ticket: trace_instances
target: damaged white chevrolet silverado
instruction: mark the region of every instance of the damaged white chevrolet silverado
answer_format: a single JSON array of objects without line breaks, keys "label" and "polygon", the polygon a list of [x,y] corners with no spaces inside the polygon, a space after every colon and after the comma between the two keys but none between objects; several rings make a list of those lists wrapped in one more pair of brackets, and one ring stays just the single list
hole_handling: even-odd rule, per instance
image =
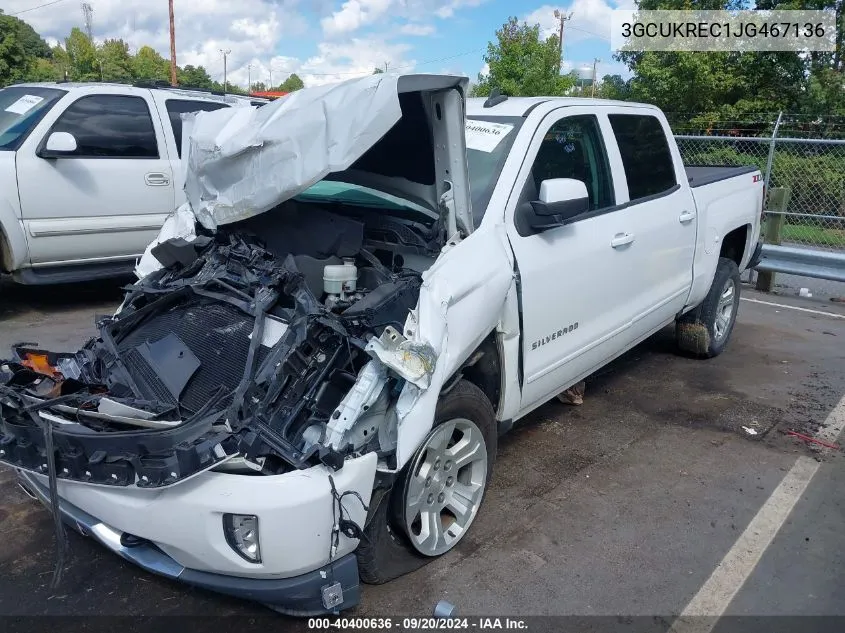
[{"label": "damaged white chevrolet silverado", "polygon": [[672,322],[682,351],[711,358],[727,346],[739,305],[739,274],[755,258],[764,186],[756,168],[684,167],[663,113],[653,106],[568,98],[465,98],[465,77],[384,74],[298,92],[265,107],[219,110],[188,117],[187,203],[174,212],[137,266],[138,277],[116,314],[98,320],[98,334],[76,353],[57,353],[22,344],[0,366],[0,459],[17,470],[22,486],[51,509],[56,524],[59,573],[63,556],[62,521],[146,570],[190,584],[258,601],[286,613],[310,614],[347,609],[359,601],[359,580],[380,584],[455,548],[472,524],[491,479],[499,434],[532,410]]}]

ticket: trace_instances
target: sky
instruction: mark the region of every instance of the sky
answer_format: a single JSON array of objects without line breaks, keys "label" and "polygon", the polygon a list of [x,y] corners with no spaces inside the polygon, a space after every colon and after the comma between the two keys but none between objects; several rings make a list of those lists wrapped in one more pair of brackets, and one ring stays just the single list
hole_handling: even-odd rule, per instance
[{"label": "sky", "polygon": [[[568,0],[566,4],[552,5],[529,0],[174,0],[178,65],[203,65],[215,81],[224,79],[223,50],[228,51],[228,79],[245,87],[249,79],[277,85],[294,71],[310,86],[335,82],[372,73],[376,66],[392,71],[464,74],[474,81],[485,68],[483,55],[496,30],[511,16],[540,25],[543,38],[558,32],[555,8],[573,16],[566,22],[564,40],[564,70],[580,69],[585,77],[591,77],[594,59],[598,58],[597,77],[616,73],[629,76],[626,67],[613,60],[609,38],[610,10],[633,7],[633,0]],[[169,59],[168,0],[87,0],[93,9],[93,39],[124,38],[133,50],[148,44]],[[64,39],[73,27],[85,24],[80,0],[2,0],[3,11],[27,21],[51,44]]]}]

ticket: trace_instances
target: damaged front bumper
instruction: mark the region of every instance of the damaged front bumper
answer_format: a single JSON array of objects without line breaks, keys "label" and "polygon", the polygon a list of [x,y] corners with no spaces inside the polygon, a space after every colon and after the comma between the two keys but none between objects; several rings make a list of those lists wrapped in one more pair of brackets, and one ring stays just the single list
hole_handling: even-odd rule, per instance
[{"label": "damaged front bumper", "polygon": [[[269,477],[206,472],[172,487],[162,489],[114,488],[66,481],[58,482],[60,512],[65,523],[82,534],[93,538],[115,553],[148,571],[187,584],[263,603],[279,611],[297,616],[334,612],[355,606],[359,600],[357,564],[354,551],[359,541],[333,529],[336,498],[347,490],[359,493],[363,502],[344,499],[344,514],[358,525],[364,525],[376,468],[375,453],[348,460],[342,470],[331,475],[335,490],[333,494],[328,468],[320,466]],[[261,563],[252,563],[240,557],[225,539],[222,516],[226,513],[251,514],[258,517]],[[17,469],[20,484],[33,496],[49,507],[48,477]]]}]

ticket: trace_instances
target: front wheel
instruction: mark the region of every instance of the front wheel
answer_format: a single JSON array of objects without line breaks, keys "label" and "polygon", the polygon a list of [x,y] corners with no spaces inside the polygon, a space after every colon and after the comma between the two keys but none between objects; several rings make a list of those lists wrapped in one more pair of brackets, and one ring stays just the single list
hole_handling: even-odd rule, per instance
[{"label": "front wheel", "polygon": [[404,469],[391,490],[380,502],[365,530],[364,538],[356,551],[361,579],[372,584],[380,584],[414,570],[455,547],[464,536],[477,515],[491,477],[497,449],[497,433],[495,415],[490,401],[478,387],[462,379],[440,399],[435,415],[434,426]]},{"label": "front wheel", "polygon": [[712,358],[723,352],[730,338],[735,324],[740,298],[740,274],[736,263],[731,259],[720,257],[710,290],[700,305],[676,321],[676,343],[682,351],[706,358]]}]

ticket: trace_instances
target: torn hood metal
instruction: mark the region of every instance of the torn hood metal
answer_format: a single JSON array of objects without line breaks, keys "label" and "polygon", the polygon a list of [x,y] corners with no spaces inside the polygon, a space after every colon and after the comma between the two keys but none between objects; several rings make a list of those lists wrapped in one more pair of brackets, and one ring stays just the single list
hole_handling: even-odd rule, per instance
[{"label": "torn hood metal", "polygon": [[[472,230],[463,136],[446,144],[436,128],[448,123],[462,131],[465,117],[464,97],[468,81],[465,77],[438,75],[400,75],[380,74],[335,84],[302,89],[260,108],[231,108],[185,116],[183,163],[187,201],[198,221],[209,230],[266,212],[300,193],[324,178],[357,184],[408,199],[439,213],[446,193],[458,224],[468,232]],[[438,95],[457,90],[460,99],[437,100]]]}]

